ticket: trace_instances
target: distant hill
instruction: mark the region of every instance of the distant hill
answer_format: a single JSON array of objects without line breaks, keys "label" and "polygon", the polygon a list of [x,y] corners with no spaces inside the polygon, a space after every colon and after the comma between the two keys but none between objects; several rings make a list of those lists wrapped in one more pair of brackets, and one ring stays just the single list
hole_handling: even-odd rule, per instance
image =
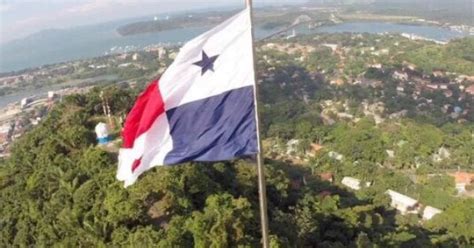
[{"label": "distant hill", "polygon": [[474,3],[472,0],[452,0],[448,1],[440,0],[419,0],[415,1],[407,0],[378,0],[372,5],[375,12],[381,14],[411,15],[443,22],[448,22],[458,24],[474,25],[474,17],[473,13]]},{"label": "distant hill", "polygon": [[123,36],[134,35],[144,33],[150,33],[163,31],[180,28],[197,27],[207,26],[214,25],[221,22],[226,18],[232,14],[231,12],[211,12],[205,14],[189,15],[191,14],[177,16],[177,17],[146,21],[135,22],[123,25],[117,28],[118,33]]},{"label": "distant hill", "polygon": [[[474,25],[474,14],[473,16],[474,2],[470,0],[390,0],[311,0],[308,2],[316,5],[339,6],[347,6],[360,11],[368,11],[377,14],[412,16],[417,16],[423,18],[445,22],[460,24]],[[361,4],[363,8],[358,8]]]},{"label": "distant hill", "polygon": [[358,4],[368,4],[373,3],[377,0],[311,0],[308,2],[316,4],[329,5],[341,5]]}]

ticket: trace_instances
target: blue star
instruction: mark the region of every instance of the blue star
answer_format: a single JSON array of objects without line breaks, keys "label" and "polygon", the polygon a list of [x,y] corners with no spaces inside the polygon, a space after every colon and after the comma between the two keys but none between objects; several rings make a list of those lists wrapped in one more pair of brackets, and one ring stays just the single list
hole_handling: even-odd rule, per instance
[{"label": "blue star", "polygon": [[201,67],[201,75],[203,75],[209,70],[213,71],[214,73],[214,63],[218,57],[220,55],[217,55],[210,57],[206,54],[204,50],[202,52],[202,60],[194,63],[193,64],[198,66]]}]

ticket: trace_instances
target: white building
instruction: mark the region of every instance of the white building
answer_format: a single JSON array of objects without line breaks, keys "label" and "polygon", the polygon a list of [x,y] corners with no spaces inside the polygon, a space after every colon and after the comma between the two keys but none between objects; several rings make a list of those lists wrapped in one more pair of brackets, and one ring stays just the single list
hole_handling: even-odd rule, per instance
[{"label": "white building", "polygon": [[392,78],[400,80],[404,80],[404,81],[408,80],[409,77],[407,73],[403,72],[396,71],[392,74]]},{"label": "white building", "polygon": [[[344,185],[354,190],[359,190],[361,189],[363,185],[361,181],[361,180],[355,178],[349,177],[344,177],[341,182]],[[366,183],[366,186],[370,186],[370,183]]]},{"label": "white building", "polygon": [[48,98],[49,100],[53,100],[56,96],[56,93],[53,91],[48,91]]},{"label": "white building", "polygon": [[338,112],[340,113],[337,113],[337,115],[339,118],[352,119],[354,118],[354,116],[350,114],[344,112],[342,113]]},{"label": "white building", "polygon": [[391,200],[391,206],[399,211],[402,215],[409,214],[417,214],[419,210],[419,205],[418,201],[405,195],[399,193],[388,189],[386,193],[390,196]]},{"label": "white building", "polygon": [[322,46],[330,48],[332,51],[333,52],[335,52],[337,50],[338,46],[337,44],[323,43],[325,44],[321,44]]},{"label": "white building", "polygon": [[446,159],[449,159],[451,155],[451,153],[446,148],[442,147],[438,149],[438,152],[432,155],[432,158],[434,162],[440,162]]},{"label": "white building", "polygon": [[368,68],[382,69],[382,64],[372,64],[368,66],[370,67]]},{"label": "white building", "polygon": [[386,152],[389,158],[394,158],[395,156],[395,152],[392,150],[386,150]]},{"label": "white building", "polygon": [[297,151],[298,146],[300,142],[300,141],[296,139],[292,139],[288,141],[286,145],[287,147],[287,155],[294,155]]},{"label": "white building", "polygon": [[5,124],[1,126],[0,127],[0,145],[9,141],[12,130],[12,126],[9,124]]},{"label": "white building", "polygon": [[422,217],[424,221],[425,220],[429,220],[431,219],[436,215],[442,213],[442,210],[429,206],[428,206],[424,209]]},{"label": "white building", "polygon": [[27,106],[31,101],[31,99],[27,98],[23,98],[20,103],[21,107],[22,108],[28,107]]},{"label": "white building", "polygon": [[341,161],[345,158],[344,157],[342,154],[332,151],[331,150],[328,154],[329,157],[336,160]]},{"label": "white building", "polygon": [[466,192],[466,184],[464,183],[456,183],[455,186],[455,188],[458,193],[458,194],[462,194]]},{"label": "white building", "polygon": [[296,33],[295,29],[293,29],[292,34],[289,35],[285,38],[287,39],[291,39],[295,37],[296,37]]},{"label": "white building", "polygon": [[459,172],[454,173],[450,173],[449,175],[454,177],[455,183],[455,187],[458,192],[458,194],[463,194],[467,192],[466,187],[467,186],[472,185],[474,182],[474,173],[472,173],[457,171]]},{"label": "white building", "polygon": [[134,53],[132,57],[133,61],[134,61],[138,60],[139,56],[138,52],[137,54],[136,52],[135,55]]},{"label": "white building", "polygon": [[159,48],[158,53],[158,58],[161,60],[166,58],[167,53],[166,49],[162,48]]},{"label": "white building", "polygon": [[31,124],[34,126],[38,125],[40,123],[41,119],[41,117],[36,117],[38,118],[30,119]]},{"label": "white building", "polygon": [[132,63],[121,63],[123,64],[119,64],[118,67],[120,68],[124,68],[132,65]]}]

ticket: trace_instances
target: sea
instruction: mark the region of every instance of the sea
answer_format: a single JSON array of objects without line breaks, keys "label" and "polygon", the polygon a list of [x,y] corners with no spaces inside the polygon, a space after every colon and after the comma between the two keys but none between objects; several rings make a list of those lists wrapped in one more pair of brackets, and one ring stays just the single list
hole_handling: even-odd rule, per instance
[{"label": "sea", "polygon": [[[56,30],[47,30],[29,36],[25,38],[13,41],[0,45],[0,72],[14,71],[49,64],[96,57],[112,53],[125,52],[142,49],[147,46],[155,44],[177,44],[185,42],[210,29],[210,27],[200,27],[184,28],[130,36],[122,36],[116,32],[117,27],[124,25],[124,21],[103,24]],[[442,27],[375,22],[350,22],[327,26],[310,29],[303,24],[295,31],[300,34],[349,32],[358,33],[408,33],[434,40],[444,42],[465,36],[465,34],[450,30]],[[266,37],[278,31],[278,28],[268,30],[256,27],[256,39]]]}]

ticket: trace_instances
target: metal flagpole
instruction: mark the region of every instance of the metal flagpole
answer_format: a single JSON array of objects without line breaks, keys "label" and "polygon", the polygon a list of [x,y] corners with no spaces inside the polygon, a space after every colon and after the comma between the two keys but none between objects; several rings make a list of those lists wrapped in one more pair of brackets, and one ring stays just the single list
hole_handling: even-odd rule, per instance
[{"label": "metal flagpole", "polygon": [[256,126],[258,143],[259,151],[257,155],[257,164],[258,180],[260,213],[261,219],[262,239],[262,243],[264,248],[269,248],[269,233],[268,226],[267,203],[266,192],[265,173],[262,155],[262,146],[260,136],[260,125],[258,107],[258,90],[256,77],[255,54],[255,49],[253,44],[254,40],[253,17],[252,0],[245,0],[246,6],[250,11],[251,26],[252,40],[252,46],[254,74],[254,101],[256,120]]}]

